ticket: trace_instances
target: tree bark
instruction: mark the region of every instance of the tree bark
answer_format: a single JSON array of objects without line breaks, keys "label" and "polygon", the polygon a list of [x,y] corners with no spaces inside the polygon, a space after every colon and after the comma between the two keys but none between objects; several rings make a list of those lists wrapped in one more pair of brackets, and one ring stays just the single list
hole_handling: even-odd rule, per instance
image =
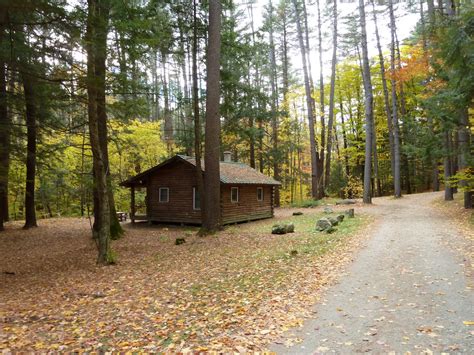
[{"label": "tree bark", "polygon": [[384,99],[384,106],[387,119],[387,124],[389,140],[390,153],[391,171],[393,175],[395,170],[394,149],[393,127],[392,122],[390,103],[386,75],[385,66],[385,62],[380,41],[380,35],[379,35],[377,18],[374,0],[371,0],[373,12],[373,18],[375,26],[375,31],[380,67],[381,75],[383,91]]},{"label": "tree bark", "polygon": [[204,197],[206,206],[203,223],[203,229],[207,232],[212,232],[217,231],[221,225],[220,182],[220,109],[219,105],[220,99],[220,61],[221,39],[220,29],[221,27],[221,2],[218,0],[209,0],[209,18],[207,60],[207,87],[206,110],[205,147],[205,156]]},{"label": "tree bark", "polygon": [[390,16],[391,38],[391,81],[392,103],[392,118],[393,134],[394,156],[394,170],[393,174],[394,180],[394,196],[397,198],[401,197],[401,193],[400,154],[400,142],[399,135],[398,112],[395,71],[395,35],[396,27],[392,0],[389,0],[388,3]]},{"label": "tree bark", "polygon": [[444,137],[444,146],[445,150],[444,165],[444,175],[445,195],[444,197],[445,201],[449,201],[453,200],[453,188],[449,186],[449,182],[448,181],[452,174],[451,153],[452,155],[451,138],[451,134],[448,128],[445,126]]},{"label": "tree bark", "polygon": [[[108,151],[108,133],[107,122],[106,99],[106,79],[107,40],[110,6],[109,0],[107,0],[101,5],[100,14],[100,24],[96,29],[96,49],[94,57],[94,69],[97,87],[96,92],[96,104],[99,139],[104,160],[107,177],[107,187],[110,212],[110,221],[111,239],[119,239],[124,232],[117,217],[116,213],[115,200],[112,189],[111,176]],[[96,228],[100,228],[98,225]]]},{"label": "tree bark", "polygon": [[197,7],[196,0],[193,0],[193,34],[192,57],[192,93],[194,117],[194,145],[196,165],[196,170],[197,192],[200,197],[201,221],[205,213],[206,203],[203,197],[204,183],[201,161],[201,126],[200,119],[199,96],[198,79],[197,56],[199,44],[198,39]]},{"label": "tree bark", "polygon": [[[468,117],[468,107],[461,109],[458,130],[459,157],[458,159],[459,163],[459,168],[461,171],[471,166],[469,159],[472,158],[470,154],[470,137]],[[464,191],[464,206],[467,210],[473,208],[472,191]],[[466,187],[467,183],[465,180],[460,182],[461,187]]]},{"label": "tree bark", "polygon": [[[9,219],[8,190],[8,180],[10,160],[9,161],[10,151],[10,140],[11,126],[8,108],[6,85],[6,67],[2,56],[0,59],[0,212],[0,230],[3,230],[3,223]],[[1,43],[3,32],[3,26],[0,24],[0,43]]]},{"label": "tree bark", "polygon": [[104,265],[112,262],[111,258],[110,241],[111,237],[110,224],[110,207],[107,178],[107,158],[102,148],[99,120],[99,109],[98,107],[101,95],[98,91],[101,84],[96,81],[106,80],[104,78],[97,78],[96,73],[97,60],[101,57],[101,47],[107,44],[98,42],[106,40],[106,35],[109,10],[109,2],[106,0],[102,1],[98,0],[88,0],[88,9],[86,41],[87,59],[87,83],[88,105],[88,119],[90,140],[93,157],[93,171],[94,185],[96,192],[94,202],[95,227],[93,229],[93,235],[95,240],[97,240],[98,252],[97,263]]},{"label": "tree bark", "polygon": [[27,140],[26,174],[25,197],[25,224],[23,228],[26,229],[37,226],[35,206],[35,189],[36,167],[37,131],[37,101],[35,89],[34,80],[26,71],[22,70],[21,74],[23,83],[26,112]]},{"label": "tree bark", "polygon": [[293,0],[293,4],[295,8],[297,30],[302,60],[305,86],[306,101],[310,138],[311,162],[311,195],[313,199],[317,199],[319,197],[318,180],[318,156],[315,136],[314,121],[314,117],[311,88],[309,80],[308,69],[306,59],[307,58],[306,51],[306,47],[303,38],[303,34],[301,26],[300,10],[299,9],[297,0]]},{"label": "tree bark", "polygon": [[[280,181],[280,163],[278,145],[278,114],[277,110],[278,106],[277,77],[275,47],[273,32],[273,6],[271,0],[269,2],[269,12],[270,26],[269,28],[270,44],[271,78],[271,96],[272,124],[273,157],[273,176],[275,180]],[[280,190],[278,186],[275,186],[274,193],[274,203],[276,207],[280,207]]]},{"label": "tree bark", "polygon": [[365,95],[365,122],[366,128],[365,149],[364,182],[363,199],[364,203],[371,203],[371,190],[372,146],[373,124],[374,119],[373,110],[373,97],[371,77],[367,44],[366,19],[364,0],[359,0],[359,9],[361,29],[361,40],[363,68],[363,72]]},{"label": "tree bark", "polygon": [[168,85],[166,63],[167,59],[167,55],[164,51],[162,54],[163,87],[164,103],[164,138],[166,142],[167,146],[168,153],[171,154],[171,147],[173,136],[173,125],[169,103],[169,90]]},{"label": "tree bark", "polygon": [[338,20],[337,5],[337,0],[334,0],[333,5],[333,47],[332,60],[331,71],[330,94],[328,124],[327,146],[326,151],[326,162],[324,184],[326,190],[328,186],[330,179],[330,175],[332,143],[332,136],[334,115],[335,99],[335,85],[336,75],[337,53],[337,40],[338,32],[337,24]]},{"label": "tree bark", "polygon": [[[326,133],[325,112],[325,97],[323,63],[322,33],[322,26],[320,6],[320,0],[317,0],[316,3],[317,7],[318,29],[318,49],[320,72],[320,84],[319,82],[320,94],[319,100],[320,108],[321,137],[320,143],[321,145],[321,150],[317,158],[318,166],[320,167],[317,174],[323,176],[324,162],[324,148],[326,145]],[[318,181],[322,187],[318,191],[318,197],[321,198],[324,196],[324,185],[321,180],[320,176],[318,176]]]}]

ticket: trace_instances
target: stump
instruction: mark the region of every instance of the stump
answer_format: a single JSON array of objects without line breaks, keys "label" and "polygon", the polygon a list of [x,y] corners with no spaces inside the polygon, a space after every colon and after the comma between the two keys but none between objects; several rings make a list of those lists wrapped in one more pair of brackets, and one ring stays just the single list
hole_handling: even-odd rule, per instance
[{"label": "stump", "polygon": [[345,211],[345,214],[348,215],[348,218],[354,218],[354,214],[355,212],[353,208],[351,209],[349,209]]}]

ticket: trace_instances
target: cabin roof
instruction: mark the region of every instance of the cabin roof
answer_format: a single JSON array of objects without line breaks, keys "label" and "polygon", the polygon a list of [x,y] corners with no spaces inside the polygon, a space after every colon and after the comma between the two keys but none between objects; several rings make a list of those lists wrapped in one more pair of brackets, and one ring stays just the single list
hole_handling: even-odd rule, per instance
[{"label": "cabin roof", "polygon": [[[274,179],[261,173],[245,164],[237,162],[226,162],[220,161],[220,179],[222,184],[244,184],[267,185],[281,185],[281,183]],[[157,171],[163,167],[177,161],[181,161],[190,164],[195,167],[196,163],[195,158],[193,157],[182,155],[177,155],[145,171],[120,183],[121,186],[130,187],[136,185],[141,185],[147,176]],[[202,161],[203,171],[204,171],[204,165]]]}]

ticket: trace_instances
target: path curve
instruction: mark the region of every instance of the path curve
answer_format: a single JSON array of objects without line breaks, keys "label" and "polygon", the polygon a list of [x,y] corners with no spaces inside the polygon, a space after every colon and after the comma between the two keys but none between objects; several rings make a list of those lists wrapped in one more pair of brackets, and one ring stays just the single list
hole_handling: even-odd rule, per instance
[{"label": "path curve", "polygon": [[347,272],[341,278],[338,284],[328,290],[319,304],[315,306],[316,318],[306,321],[302,328],[288,332],[287,337],[297,337],[304,340],[289,348],[282,345],[284,340],[269,348],[279,354],[349,353],[426,352],[474,353],[474,326],[465,325],[463,321],[474,321],[473,279],[468,274],[469,269],[462,250],[468,247],[468,242],[453,227],[449,219],[433,207],[433,199],[442,196],[438,193],[425,193],[407,196],[398,200],[384,198],[374,199],[374,205],[363,210],[378,216],[368,245],[355,255],[355,261],[347,267]]}]

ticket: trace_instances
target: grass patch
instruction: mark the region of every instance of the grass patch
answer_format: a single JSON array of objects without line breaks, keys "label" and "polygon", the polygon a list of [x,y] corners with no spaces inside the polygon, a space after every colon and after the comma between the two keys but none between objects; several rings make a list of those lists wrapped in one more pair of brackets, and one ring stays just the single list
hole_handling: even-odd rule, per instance
[{"label": "grass patch", "polygon": [[312,208],[320,206],[322,204],[322,200],[301,200],[303,201],[292,202],[294,203],[290,204],[290,207],[297,208]]},{"label": "grass patch", "polygon": [[[257,223],[251,223],[228,227],[225,231],[231,235],[242,234],[249,234],[257,241],[263,243],[249,254],[249,258],[243,258],[233,265],[229,265],[229,269],[240,269],[238,277],[223,277],[217,282],[208,282],[201,288],[210,289],[214,291],[237,288],[241,290],[249,290],[258,285],[264,284],[269,285],[277,284],[283,279],[291,275],[291,269],[302,263],[310,262],[338,248],[361,228],[369,222],[369,217],[362,215],[357,215],[353,218],[345,218],[343,222],[336,226],[337,230],[331,234],[317,231],[315,227],[319,218],[331,216],[336,217],[339,213],[335,212],[331,214],[322,213],[301,215],[276,220],[274,219],[264,220]],[[273,224],[291,223],[295,224],[295,232],[282,235],[270,235]],[[262,265],[267,268],[262,271]]]}]

